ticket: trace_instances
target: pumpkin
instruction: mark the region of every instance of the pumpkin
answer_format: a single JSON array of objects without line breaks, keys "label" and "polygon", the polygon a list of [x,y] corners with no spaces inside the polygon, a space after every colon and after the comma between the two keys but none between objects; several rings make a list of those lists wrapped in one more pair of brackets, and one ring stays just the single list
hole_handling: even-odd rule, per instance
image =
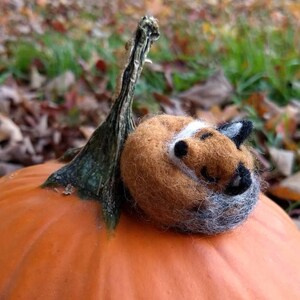
[{"label": "pumpkin", "polygon": [[112,234],[107,231],[101,216],[101,204],[97,201],[79,199],[75,193],[67,196],[59,190],[41,189],[40,186],[50,174],[62,166],[57,161],[22,169],[0,180],[0,299],[9,299],[162,299],[300,299],[300,234],[290,219],[278,206],[262,195],[257,205],[247,221],[233,231],[214,236],[188,235],[160,230],[123,212],[118,226]]},{"label": "pumpkin", "polygon": [[[76,156],[69,164],[64,165],[54,162],[22,169],[0,180],[0,299],[145,299],[300,299],[300,257],[297,252],[300,247],[299,232],[286,214],[278,207],[263,195],[246,222],[234,230],[213,236],[192,235],[160,230],[125,211],[119,210],[124,202],[124,187],[120,177],[120,157],[126,138],[134,129],[131,107],[135,85],[151,45],[159,36],[157,22],[151,17],[144,17],[140,21],[131,47],[127,64],[124,69],[119,94],[106,121],[97,128],[85,147],[70,152]],[[77,191],[72,193],[73,186]]]}]

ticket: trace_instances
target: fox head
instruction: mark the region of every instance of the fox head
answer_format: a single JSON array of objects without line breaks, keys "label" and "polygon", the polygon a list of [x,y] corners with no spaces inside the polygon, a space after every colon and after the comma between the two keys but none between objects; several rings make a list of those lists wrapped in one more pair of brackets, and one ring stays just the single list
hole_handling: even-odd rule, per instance
[{"label": "fox head", "polygon": [[247,148],[242,144],[252,131],[252,123],[249,121],[241,121],[229,123],[219,127],[215,128],[201,121],[192,121],[174,136],[168,147],[168,154],[172,162],[188,176],[197,182],[205,184],[210,188],[216,191],[230,195],[236,195],[244,193],[252,184],[251,171],[253,168],[253,160]]},{"label": "fox head", "polygon": [[161,115],[149,119],[141,123],[135,132],[131,134],[126,142],[121,161],[121,172],[123,180],[131,195],[134,203],[149,219],[163,227],[171,227],[181,231],[209,234],[221,233],[236,226],[246,219],[257,201],[259,190],[259,181],[255,171],[254,160],[248,148],[243,143],[252,131],[252,122],[244,120],[228,123],[218,127],[199,120],[195,120],[189,117],[180,117]]}]

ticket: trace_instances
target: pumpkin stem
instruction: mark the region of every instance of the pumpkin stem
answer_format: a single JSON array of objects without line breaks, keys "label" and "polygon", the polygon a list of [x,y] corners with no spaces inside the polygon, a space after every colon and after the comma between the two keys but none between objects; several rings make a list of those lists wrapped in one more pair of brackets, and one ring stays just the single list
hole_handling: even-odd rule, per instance
[{"label": "pumpkin stem", "polygon": [[159,31],[157,21],[152,17],[145,16],[140,21],[137,27],[129,52],[129,56],[121,77],[120,91],[115,101],[107,118],[95,131],[85,146],[79,152],[71,162],[49,176],[49,177],[41,187],[72,186],[76,188],[81,198],[89,198],[101,201],[103,216],[108,229],[114,229],[118,221],[120,214],[121,199],[124,198],[124,189],[120,177],[120,155],[125,141],[129,133],[133,131],[135,126],[132,115],[132,105],[134,94],[135,86],[140,75],[148,53],[153,42],[159,38]]}]

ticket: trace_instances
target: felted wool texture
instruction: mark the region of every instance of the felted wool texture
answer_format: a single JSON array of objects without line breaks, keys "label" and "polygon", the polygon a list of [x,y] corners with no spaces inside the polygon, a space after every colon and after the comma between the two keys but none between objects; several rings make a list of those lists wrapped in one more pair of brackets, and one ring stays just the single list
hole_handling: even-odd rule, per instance
[{"label": "felted wool texture", "polygon": [[[237,149],[231,140],[217,131],[212,125],[206,124],[192,135],[185,139],[188,145],[189,152],[182,160],[183,165],[179,166],[170,154],[170,146],[174,141],[174,137],[195,120],[189,117],[180,117],[161,115],[148,119],[139,125],[135,132],[128,137],[121,158],[121,174],[124,182],[137,205],[151,221],[162,227],[171,227],[181,231],[208,234],[217,234],[233,228],[245,220],[253,208],[258,198],[259,188],[259,181],[253,170],[253,159],[248,149],[244,145]],[[252,183],[248,190],[242,194],[234,196],[225,195],[222,192],[232,177],[240,161],[251,173]],[[210,176],[220,177],[217,183],[211,184],[204,180],[199,172],[204,165],[205,165]],[[202,141],[200,137],[205,133],[213,134]],[[190,175],[185,169],[191,170],[194,175]]]},{"label": "felted wool texture", "polygon": [[[225,185],[227,185],[231,180],[237,166],[241,162],[248,170],[253,170],[254,166],[253,159],[249,151],[245,146],[241,146],[239,151],[234,143],[230,141],[227,137],[212,128],[206,128],[194,136],[185,140],[188,146],[188,154],[182,158],[184,164],[194,171],[197,177],[201,178],[201,172],[202,167],[206,167],[208,171],[209,176],[218,179],[218,183],[209,187],[215,191],[221,192]],[[200,136],[208,133],[212,135],[204,140],[201,140]]]}]

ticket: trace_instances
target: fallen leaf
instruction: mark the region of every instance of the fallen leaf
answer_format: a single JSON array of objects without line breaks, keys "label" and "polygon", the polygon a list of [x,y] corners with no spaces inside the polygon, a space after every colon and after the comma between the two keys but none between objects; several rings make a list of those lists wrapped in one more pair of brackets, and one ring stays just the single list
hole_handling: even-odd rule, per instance
[{"label": "fallen leaf", "polygon": [[19,128],[12,120],[2,114],[0,114],[0,142],[3,141],[8,141],[11,143],[22,141],[23,137],[23,136],[20,129]]},{"label": "fallen leaf", "polygon": [[14,87],[7,86],[3,85],[4,86],[0,86],[0,102],[2,102],[4,100],[11,100],[16,104],[20,102],[21,101],[20,96],[16,88]]},{"label": "fallen leaf", "polygon": [[40,163],[44,160],[42,155],[33,155],[29,153],[28,153],[27,149],[27,145],[26,145],[22,143],[12,143],[14,144],[9,144],[5,146],[2,150],[0,147],[0,153],[1,161],[6,162],[8,162],[13,161],[22,163],[24,165],[30,165]]},{"label": "fallen leaf", "polygon": [[176,73],[188,72],[188,68],[186,63],[182,60],[178,59],[169,62],[155,63],[154,63],[147,65],[147,69],[148,68],[156,72],[161,72],[164,76],[166,80],[168,90],[172,90],[173,88],[173,73],[178,72]]},{"label": "fallen leaf", "polygon": [[66,29],[65,23],[59,20],[52,20],[50,24],[54,30],[60,33],[64,33],[67,31],[67,27]]},{"label": "fallen leaf", "polygon": [[274,11],[271,14],[271,18],[273,22],[280,25],[280,27],[284,27],[284,26],[288,25],[288,19],[286,15],[284,15],[279,9]]},{"label": "fallen leaf", "polygon": [[49,82],[46,86],[45,91],[48,97],[48,99],[54,100],[57,96],[62,96],[65,92],[69,90],[72,85],[74,85],[75,81],[75,75],[70,71],[66,71],[66,72],[55,78]]},{"label": "fallen leaf", "polygon": [[23,142],[23,144],[25,148],[26,153],[30,154],[31,155],[35,155],[35,153],[36,153],[33,145],[29,137],[25,136],[27,137],[24,137]]},{"label": "fallen leaf", "polygon": [[92,126],[80,126],[79,129],[85,138],[88,139],[90,138],[92,134],[95,130],[96,128]]},{"label": "fallen leaf", "polygon": [[40,6],[45,7],[46,6],[48,1],[46,0],[36,0],[37,5]]},{"label": "fallen leaf", "polygon": [[169,96],[162,94],[154,92],[153,95],[156,100],[160,103],[166,105],[170,105],[171,107],[172,103],[171,98]]},{"label": "fallen leaf", "polygon": [[300,172],[298,172],[283,180],[277,185],[270,187],[269,192],[275,196],[283,199],[290,200],[300,201]]},{"label": "fallen leaf", "polygon": [[98,70],[102,72],[103,73],[105,73],[107,70],[107,65],[106,61],[102,59],[98,59],[95,65],[97,69]]},{"label": "fallen leaf", "polygon": [[269,150],[270,155],[276,167],[280,172],[282,174],[285,176],[290,176],[292,173],[293,164],[294,164],[295,155],[293,151],[279,149],[271,147]]},{"label": "fallen leaf", "polygon": [[298,191],[300,195],[300,172],[298,172],[283,180],[281,183],[282,186],[292,189],[295,191]]},{"label": "fallen leaf", "polygon": [[34,137],[43,137],[47,135],[48,134],[50,134],[48,126],[48,115],[41,115],[39,119],[39,123],[35,126],[34,135]]},{"label": "fallen leaf", "polygon": [[43,84],[46,80],[46,78],[40,74],[35,66],[34,65],[31,69],[30,80],[30,87],[33,89],[39,89]]},{"label": "fallen leaf", "polygon": [[156,100],[158,101],[163,111],[167,114],[179,116],[182,116],[187,115],[188,108],[187,103],[183,103],[185,102],[178,100],[180,99],[172,98],[163,94],[155,93],[153,95]]},{"label": "fallen leaf", "polygon": [[18,24],[15,28],[19,34],[24,35],[28,35],[31,31],[31,29],[29,25],[21,24],[19,26]]},{"label": "fallen leaf", "polygon": [[213,75],[204,82],[198,84],[194,86],[188,90],[182,93],[178,97],[182,100],[191,102],[195,105],[208,109],[215,105],[221,105],[227,103],[233,91],[233,89],[227,78],[225,76],[223,71],[219,70]]},{"label": "fallen leaf", "polygon": [[254,109],[261,118],[268,119],[272,117],[273,116],[279,116],[282,111],[282,109],[273,102],[272,102],[267,98],[265,94],[261,93],[254,93],[246,100],[246,104],[254,108]]},{"label": "fallen leaf", "polygon": [[214,114],[209,110],[210,111],[204,110],[200,109],[202,110],[197,110],[196,114],[197,118],[205,121],[209,123],[216,124],[217,124],[218,120],[215,114]]},{"label": "fallen leaf", "polygon": [[251,148],[251,151],[254,155],[258,162],[260,166],[260,171],[265,172],[265,171],[268,172],[271,168],[271,164],[265,157],[261,152],[254,148]]},{"label": "fallen leaf", "polygon": [[297,129],[297,126],[300,122],[300,109],[291,105],[287,105],[286,107],[281,109],[280,113],[276,114],[267,121],[264,126],[266,130],[275,132],[280,135],[284,138],[289,138],[294,134]]},{"label": "fallen leaf", "polygon": [[168,18],[171,13],[171,7],[168,5],[167,5],[165,1],[161,0],[145,0],[144,3],[145,7],[145,11],[149,14],[151,14],[155,16],[157,15],[158,16],[161,18]]},{"label": "fallen leaf", "polygon": [[0,177],[13,172],[19,169],[24,167],[23,165],[10,163],[4,162],[0,162]]},{"label": "fallen leaf", "polygon": [[[280,185],[276,185],[269,188],[268,192],[277,197],[281,199],[287,200],[300,201],[300,191],[295,191],[289,188]],[[298,184],[299,186],[299,183]]]},{"label": "fallen leaf", "polygon": [[300,3],[296,3],[298,2],[296,0],[294,4],[293,2],[295,1],[290,1],[292,2],[288,4],[287,7],[288,8],[291,15],[293,15],[296,20],[299,20],[300,18]]},{"label": "fallen leaf", "polygon": [[238,107],[239,106],[232,104],[234,105],[229,105],[225,107],[219,116],[219,122],[224,123],[224,122],[228,122],[242,115]]},{"label": "fallen leaf", "polygon": [[241,113],[236,105],[229,105],[222,109],[217,105],[213,105],[209,111],[205,110],[197,110],[196,114],[198,118],[203,119],[207,121],[215,124],[219,124],[223,123],[228,122],[242,115],[241,114]]},{"label": "fallen leaf", "polygon": [[298,142],[300,141],[300,130],[297,130],[294,135],[294,139]]}]

